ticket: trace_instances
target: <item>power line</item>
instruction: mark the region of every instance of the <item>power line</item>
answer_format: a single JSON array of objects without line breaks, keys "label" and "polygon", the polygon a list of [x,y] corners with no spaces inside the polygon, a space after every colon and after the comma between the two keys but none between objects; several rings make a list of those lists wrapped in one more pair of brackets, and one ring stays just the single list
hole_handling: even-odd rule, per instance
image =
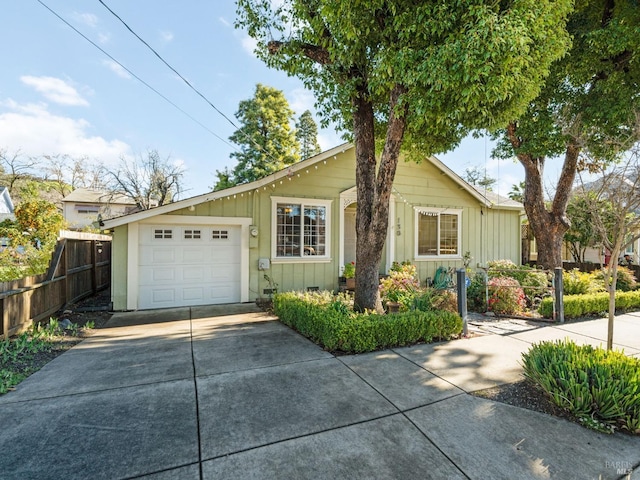
[{"label": "power line", "polygon": [[187,112],[164,95],[124,65],[71,24],[60,15],[41,0],[37,0],[38,2],[55,16],[88,42],[132,76],[183,114],[207,131],[215,137],[238,152],[238,148],[217,134],[212,130]]},{"label": "power line", "polygon": [[231,124],[234,128],[239,129],[237,125],[211,102],[208,98],[197,89],[181,74],[171,65],[152,47],[142,38],[118,15],[107,5],[105,4],[103,0],[98,0],[110,13],[122,23],[127,30],[128,30],[142,43],[161,61],[171,70],[192,90],[213,108],[218,113]]},{"label": "power line", "polygon": [[[123,24],[126,29],[132,34],[142,43],[162,62],[173,72],[193,91],[199,96],[238,131],[251,143],[260,151],[264,151],[263,147],[254,139],[243,131],[226,115],[219,109],[202,93],[196,88],[181,74],[170,64],[152,47],[139,35],[119,16],[102,0],[98,0],[104,7],[108,11]],[[278,161],[269,155],[270,160],[276,162]]]}]

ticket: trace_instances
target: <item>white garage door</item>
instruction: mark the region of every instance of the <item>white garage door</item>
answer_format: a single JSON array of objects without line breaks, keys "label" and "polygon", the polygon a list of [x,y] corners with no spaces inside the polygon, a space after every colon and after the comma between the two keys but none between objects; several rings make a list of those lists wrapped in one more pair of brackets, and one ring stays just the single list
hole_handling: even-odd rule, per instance
[{"label": "white garage door", "polygon": [[139,273],[139,299],[138,308],[143,309],[227,303],[239,302],[241,297],[241,239],[239,226],[209,225],[176,226],[172,225],[141,225],[140,230]]}]

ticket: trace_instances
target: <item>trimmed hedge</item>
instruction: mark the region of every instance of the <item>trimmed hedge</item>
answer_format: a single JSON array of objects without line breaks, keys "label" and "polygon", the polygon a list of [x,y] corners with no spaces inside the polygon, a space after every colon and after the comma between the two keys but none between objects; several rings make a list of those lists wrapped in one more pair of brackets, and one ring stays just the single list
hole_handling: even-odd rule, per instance
[{"label": "trimmed hedge", "polygon": [[621,351],[607,351],[600,347],[595,348],[589,345],[578,346],[571,340],[535,343],[529,351],[523,354],[523,364],[525,376],[543,389],[557,405],[575,415],[581,423],[590,428],[610,433],[619,428],[626,430],[633,434],[640,434],[640,360],[625,356]]},{"label": "trimmed hedge", "polygon": [[[608,312],[609,304],[609,295],[606,291],[602,293],[579,295],[565,295],[563,298],[565,318],[574,318]],[[635,291],[625,292],[617,291],[615,300],[616,308],[621,310],[640,309],[640,291]],[[553,298],[547,297],[542,300],[539,308],[539,312],[543,317],[552,318],[553,314]]]},{"label": "trimmed hedge", "polygon": [[286,292],[274,295],[273,303],[274,311],[282,322],[330,351],[338,351],[348,353],[359,353],[412,344],[418,342],[429,342],[439,339],[448,339],[462,332],[462,320],[458,314],[445,311],[433,312],[414,311],[384,315],[373,313],[355,314],[343,298],[334,296],[332,301],[325,292],[314,295],[308,293]]}]

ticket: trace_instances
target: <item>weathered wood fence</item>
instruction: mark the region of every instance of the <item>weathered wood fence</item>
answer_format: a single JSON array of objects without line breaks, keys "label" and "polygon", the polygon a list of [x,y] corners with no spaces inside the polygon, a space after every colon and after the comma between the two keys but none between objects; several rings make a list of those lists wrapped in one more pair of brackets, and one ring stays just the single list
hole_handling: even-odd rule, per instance
[{"label": "weathered wood fence", "polygon": [[30,325],[54,314],[68,304],[94,294],[110,286],[111,268],[111,237],[103,235],[63,231],[56,247],[47,273],[9,282],[0,282],[0,338],[7,338],[24,330]]}]

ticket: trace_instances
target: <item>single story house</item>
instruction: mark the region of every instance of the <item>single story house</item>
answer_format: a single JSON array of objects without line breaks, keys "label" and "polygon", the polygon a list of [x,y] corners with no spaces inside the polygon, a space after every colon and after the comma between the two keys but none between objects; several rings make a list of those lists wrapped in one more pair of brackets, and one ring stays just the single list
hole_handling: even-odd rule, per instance
[{"label": "single story house", "polygon": [[110,192],[85,188],[78,188],[62,199],[63,211],[63,215],[68,224],[70,229],[79,230],[98,222],[98,215],[102,219],[117,217],[130,213],[138,209],[134,201],[128,197]]},{"label": "single story house", "polygon": [[[113,233],[112,298],[115,310],[129,310],[251,301],[267,296],[276,284],[279,291],[317,289],[336,290],[344,264],[355,260],[356,239],[355,224],[357,197],[355,186],[355,151],[352,144],[344,144],[298,163],[258,181],[198,196],[155,208],[104,221],[104,227]],[[466,182],[436,158],[430,156],[420,163],[399,161],[390,207],[390,223],[379,273],[387,273],[393,262],[408,260],[417,265],[422,283],[440,266],[461,268],[464,253],[468,251],[474,259],[472,267],[493,259],[508,259],[520,264],[522,204],[494,195],[490,198]]]}]

